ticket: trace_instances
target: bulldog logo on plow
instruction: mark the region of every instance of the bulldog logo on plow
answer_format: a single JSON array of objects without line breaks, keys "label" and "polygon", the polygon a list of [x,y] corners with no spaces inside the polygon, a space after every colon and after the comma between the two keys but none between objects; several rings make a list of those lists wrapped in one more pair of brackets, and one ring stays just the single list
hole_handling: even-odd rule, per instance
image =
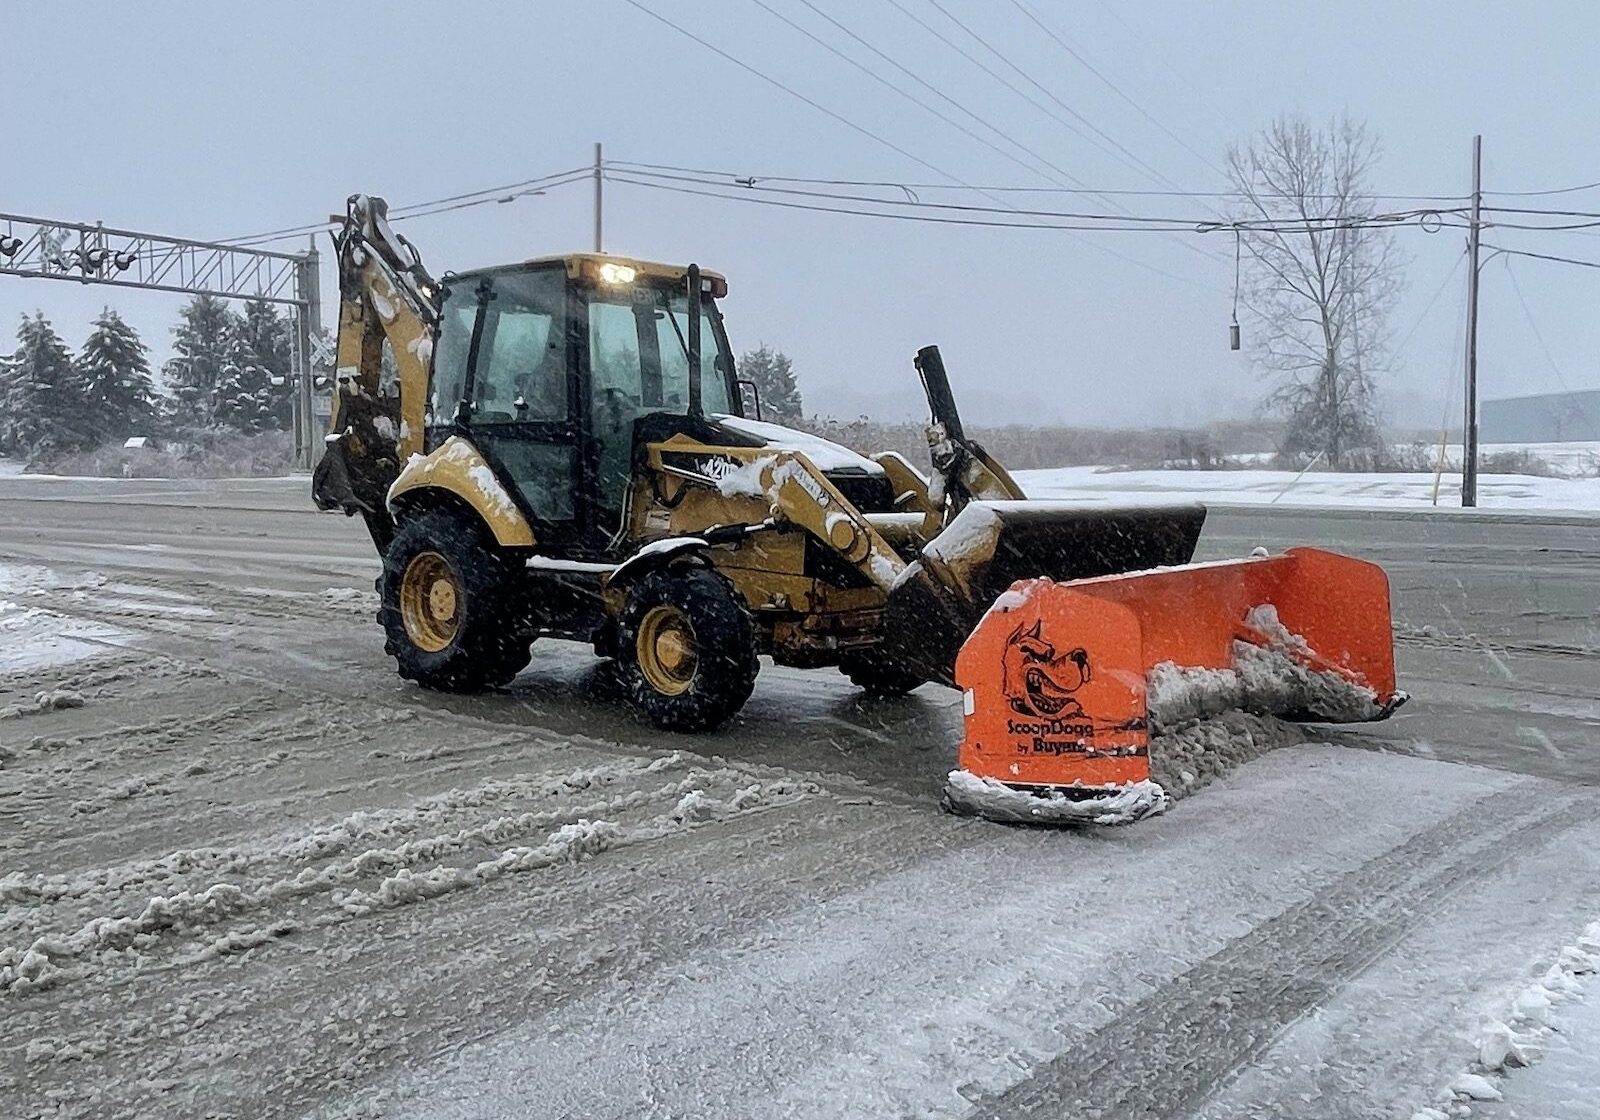
[{"label": "bulldog logo on plow", "polygon": [[1085,718],[1086,713],[1075,693],[1093,678],[1086,649],[1077,647],[1058,654],[1055,645],[1042,635],[1042,619],[1029,628],[1019,625],[1008,638],[1003,659],[1003,687],[1011,708],[1020,714],[1050,719]]}]

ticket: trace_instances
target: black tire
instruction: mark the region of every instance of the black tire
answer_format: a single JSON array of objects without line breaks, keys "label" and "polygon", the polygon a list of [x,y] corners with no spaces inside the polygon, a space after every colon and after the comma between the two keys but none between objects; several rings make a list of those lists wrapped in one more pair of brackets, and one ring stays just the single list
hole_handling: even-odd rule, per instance
[{"label": "black tire", "polygon": [[[399,527],[384,556],[379,617],[386,634],[386,651],[395,658],[400,676],[432,689],[454,692],[476,691],[507,684],[528,664],[530,637],[515,609],[515,569],[476,523],[445,510],[427,510],[405,520]],[[421,617],[413,594],[408,626],[407,591],[431,572],[450,586],[451,622],[447,639],[432,617]]]},{"label": "black tire", "polygon": [[[701,732],[721,726],[740,710],[751,694],[759,667],[755,627],[750,613],[728,581],[707,567],[679,567],[648,572],[630,589],[618,623],[618,668],[625,695],[657,728],[683,732]],[[672,643],[689,648],[691,660],[667,667],[658,652],[663,629],[672,631]]]},{"label": "black tire", "polygon": [[852,683],[866,692],[869,696],[883,698],[904,696],[926,682],[926,678],[915,672],[904,669],[883,658],[877,651],[846,653],[841,659],[839,667]]}]

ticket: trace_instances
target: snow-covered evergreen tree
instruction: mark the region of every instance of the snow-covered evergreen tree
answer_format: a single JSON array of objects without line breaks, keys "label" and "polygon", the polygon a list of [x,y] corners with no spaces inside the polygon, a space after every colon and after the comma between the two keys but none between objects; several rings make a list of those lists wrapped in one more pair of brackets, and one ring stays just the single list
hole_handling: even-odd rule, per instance
[{"label": "snow-covered evergreen tree", "polygon": [[225,368],[237,356],[234,352],[237,317],[217,296],[197,295],[181,311],[181,322],[174,330],[174,356],[164,365],[164,374],[173,391],[175,421],[187,425],[211,425],[219,422],[218,395]]},{"label": "snow-covered evergreen tree", "polygon": [[[0,354],[0,408],[4,407],[13,392],[13,382],[16,375],[16,363],[13,355]],[[11,442],[11,432],[4,415],[0,415],[0,456],[15,456],[20,454],[20,449]]]},{"label": "snow-covered evergreen tree", "polygon": [[265,376],[269,419],[263,426],[287,430],[292,422],[292,346],[291,321],[280,314],[274,304],[265,300],[253,300],[246,303],[241,330],[244,341],[254,355],[256,364]]},{"label": "snow-covered evergreen tree", "polygon": [[0,441],[11,453],[35,459],[78,448],[89,442],[92,425],[69,350],[40,311],[30,318],[25,316],[17,335],[19,346],[12,358],[0,401]]},{"label": "snow-covered evergreen tree", "polygon": [[228,330],[225,341],[224,360],[214,392],[212,414],[215,424],[249,434],[255,433],[276,426],[272,411],[274,387],[270,383],[270,375],[251,346],[244,330],[244,322],[236,320]]},{"label": "snow-covered evergreen tree", "polygon": [[157,404],[145,347],[135,330],[108,307],[94,322],[94,328],[85,343],[77,361],[77,375],[84,397],[85,411],[96,441],[121,440],[136,434],[149,434],[157,413]]},{"label": "snow-covered evergreen tree", "polygon": [[803,420],[802,401],[790,359],[783,353],[763,344],[756,349],[748,351],[738,359],[738,377],[754,382],[758,389],[763,418],[770,422],[793,425]]}]

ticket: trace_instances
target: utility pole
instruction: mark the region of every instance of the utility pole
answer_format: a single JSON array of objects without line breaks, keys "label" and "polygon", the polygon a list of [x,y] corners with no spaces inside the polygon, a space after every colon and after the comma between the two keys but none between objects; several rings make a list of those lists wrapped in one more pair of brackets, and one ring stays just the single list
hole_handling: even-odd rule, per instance
[{"label": "utility pole", "polygon": [[1477,374],[1477,331],[1478,323],[1481,187],[1481,135],[1475,135],[1473,143],[1473,180],[1469,234],[1469,265],[1463,432],[1463,454],[1461,504],[1465,508],[1477,506],[1478,444]]},{"label": "utility pole", "polygon": [[306,254],[299,265],[298,292],[302,301],[296,309],[296,345],[300,376],[296,391],[300,424],[296,440],[303,445],[299,465],[308,468],[315,467],[323,446],[316,430],[314,383],[315,379],[312,340],[321,328],[320,281],[320,259],[313,234]]},{"label": "utility pole", "polygon": [[594,146],[593,180],[594,188],[594,252],[599,253],[603,251],[602,241],[603,225],[603,174],[602,143],[596,142]]}]

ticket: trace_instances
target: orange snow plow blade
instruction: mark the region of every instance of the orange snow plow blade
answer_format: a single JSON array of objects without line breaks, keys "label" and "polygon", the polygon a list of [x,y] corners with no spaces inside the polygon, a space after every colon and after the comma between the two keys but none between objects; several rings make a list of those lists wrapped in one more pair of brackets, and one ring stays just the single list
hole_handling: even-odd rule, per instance
[{"label": "orange snow plow blade", "polygon": [[998,599],[963,645],[956,662],[956,680],[964,695],[965,737],[945,794],[950,808],[1002,820],[1123,823],[1164,810],[1168,797],[1150,778],[1150,732],[1234,709],[1304,721],[1353,722],[1386,718],[1407,696],[1396,689],[1387,575],[1377,565],[1317,549],[1296,548],[1280,556],[1191,565],[1060,583],[1042,579],[1019,581]]}]

